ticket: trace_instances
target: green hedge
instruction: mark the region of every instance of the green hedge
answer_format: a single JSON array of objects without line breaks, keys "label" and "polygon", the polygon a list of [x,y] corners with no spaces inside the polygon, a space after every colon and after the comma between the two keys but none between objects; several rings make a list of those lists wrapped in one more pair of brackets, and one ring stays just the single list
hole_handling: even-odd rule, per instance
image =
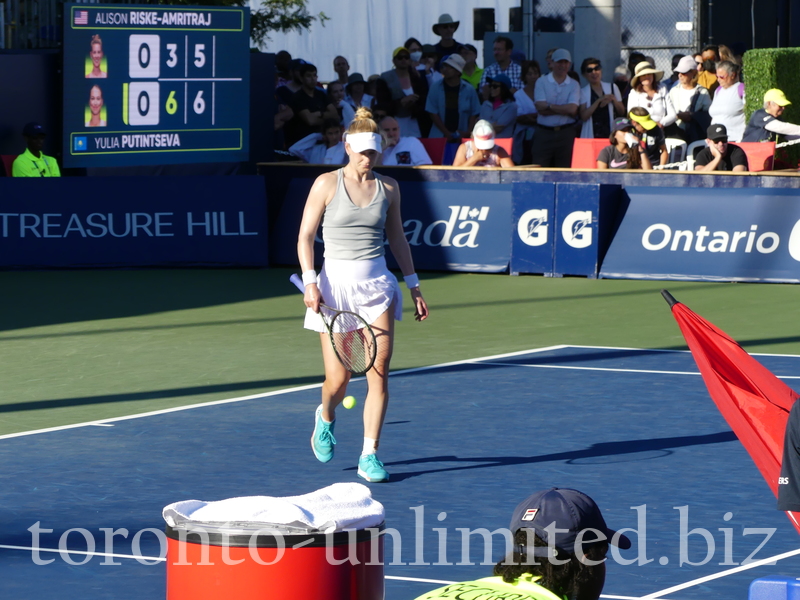
[{"label": "green hedge", "polygon": [[[772,88],[777,88],[783,91],[793,104],[787,106],[781,118],[790,123],[800,123],[800,52],[800,48],[770,48],[766,49],[754,49],[744,53],[742,69],[746,92],[745,117],[748,121],[753,112],[763,107],[764,92]],[[800,144],[779,151],[778,158],[796,166],[800,157]]]}]

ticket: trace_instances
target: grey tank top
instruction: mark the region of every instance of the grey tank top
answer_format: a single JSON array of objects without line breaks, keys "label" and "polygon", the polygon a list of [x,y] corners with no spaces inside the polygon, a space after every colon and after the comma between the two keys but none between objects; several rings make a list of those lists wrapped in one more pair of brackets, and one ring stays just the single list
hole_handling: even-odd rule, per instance
[{"label": "grey tank top", "polygon": [[343,177],[343,169],[338,169],[337,174],[337,184],[335,194],[325,209],[323,217],[322,231],[326,258],[345,260],[367,260],[385,256],[383,235],[389,203],[383,183],[380,177],[375,173],[376,191],[370,203],[361,209],[352,202],[345,187]]}]

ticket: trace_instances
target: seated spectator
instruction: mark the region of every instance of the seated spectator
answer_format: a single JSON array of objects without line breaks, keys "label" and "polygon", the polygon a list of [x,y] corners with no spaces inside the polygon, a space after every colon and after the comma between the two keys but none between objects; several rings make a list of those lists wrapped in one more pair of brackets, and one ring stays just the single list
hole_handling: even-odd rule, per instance
[{"label": "seated spectator", "polygon": [[507,76],[511,83],[511,89],[512,93],[523,87],[521,76],[521,66],[511,60],[511,56],[513,49],[513,43],[511,39],[504,36],[498,36],[493,43],[493,55],[496,62],[485,68],[482,77],[480,85],[481,96],[484,101],[489,99],[488,79],[502,74]]},{"label": "seated spectator", "polygon": [[462,138],[469,137],[481,109],[477,93],[472,86],[461,78],[464,60],[459,54],[450,55],[442,64],[444,78],[433,85],[428,94],[425,108],[433,124],[428,137],[435,138],[446,137],[450,143],[461,143]]},{"label": "seated spectator", "polygon": [[340,122],[336,119],[326,119],[322,127],[322,133],[313,133],[297,142],[288,149],[289,153],[300,158],[305,162],[311,164],[344,164],[348,161],[342,138],[344,130]]},{"label": "seated spectator", "polygon": [[60,169],[55,158],[45,155],[42,151],[46,135],[44,127],[40,123],[32,122],[26,124],[23,129],[23,136],[26,142],[26,150],[15,159],[12,165],[12,177],[60,177]]},{"label": "seated spectator", "polygon": [[345,90],[343,85],[337,80],[328,83],[327,92],[329,103],[337,109],[342,125],[346,128],[353,119],[356,112],[349,103],[345,101]]},{"label": "seated spectator", "polygon": [[571,56],[568,50],[562,48],[555,51],[552,56],[552,73],[538,79],[535,85],[534,98],[538,116],[532,160],[534,164],[545,167],[570,168],[574,141],[576,134],[575,125],[579,117],[580,85],[567,75],[571,66]]},{"label": "seated spectator", "polygon": [[725,126],[720,124],[712,124],[708,129],[706,142],[708,146],[700,151],[695,158],[695,170],[702,171],[721,171],[742,172],[750,170],[746,154],[741,148],[733,144],[728,143],[728,133]]},{"label": "seated spectator", "polygon": [[720,86],[714,91],[709,113],[712,119],[711,123],[725,125],[730,141],[737,142],[742,140],[747,123],[744,112],[745,102],[744,98],[745,92],[744,84],[739,81],[739,74],[740,68],[736,64],[726,61],[718,62],[716,76]]},{"label": "seated spectator", "polygon": [[535,126],[537,122],[538,115],[534,101],[534,95],[535,85],[541,74],[539,63],[535,60],[522,62],[522,78],[525,86],[514,94],[517,107],[517,118],[514,133],[513,151],[512,159],[516,165],[523,165],[532,164],[532,147],[535,136]]},{"label": "seated spectator", "polygon": [[400,124],[402,136],[421,137],[421,132],[418,120],[418,116],[425,111],[428,88],[427,80],[419,75],[419,71],[411,68],[410,52],[402,46],[393,50],[392,59],[394,66],[392,70],[382,73],[380,77],[388,86],[395,116]]},{"label": "seated spectator", "polygon": [[354,111],[361,107],[370,108],[373,103],[373,97],[365,93],[365,87],[366,83],[361,73],[353,73],[348,78],[348,83],[345,87],[346,96],[345,100],[351,107]]},{"label": "seated spectator", "polygon": [[438,69],[439,57],[434,46],[426,43],[422,48],[422,56],[420,60],[420,64],[417,68],[421,75],[425,76],[429,89],[435,83],[443,78],[443,76]]},{"label": "seated spectator", "polygon": [[631,547],[631,540],[624,535],[607,527],[598,505],[588,496],[578,490],[553,488],[533,494],[517,506],[512,515],[509,529],[512,536],[513,550],[493,568],[493,577],[447,585],[420,596],[417,600],[473,599],[478,600],[499,600],[505,598],[517,600],[597,600],[601,597],[606,575],[606,556],[610,544],[626,550]]},{"label": "seated spectator", "polygon": [[490,122],[481,119],[475,124],[472,134],[472,139],[460,145],[452,166],[473,167],[513,167],[514,163],[506,151],[495,143],[495,134]]},{"label": "seated spectator", "polygon": [[460,56],[465,60],[465,65],[461,77],[470,84],[477,90],[480,84],[484,71],[485,70],[477,66],[476,62],[478,54],[477,49],[472,44],[464,44],[460,51]]},{"label": "seated spectator", "polygon": [[675,124],[677,130],[668,130],[669,136],[682,139],[689,144],[700,139],[704,139],[706,131],[711,122],[711,118],[708,113],[711,103],[711,98],[707,89],[697,84],[697,64],[695,58],[691,56],[684,56],[675,68],[675,72],[678,76],[678,84],[670,90],[669,95],[678,119]]},{"label": "seated spectator", "polygon": [[635,107],[628,115],[633,125],[636,132],[641,139],[644,146],[644,150],[651,165],[666,165],[669,161],[669,153],[667,149],[664,132],[650,116],[647,110],[641,107]]},{"label": "seated spectator", "polygon": [[602,149],[597,158],[597,169],[635,169],[652,170],[652,165],[646,154],[640,151],[640,140],[634,133],[633,125],[629,119],[623,118],[618,118],[614,120],[613,131],[609,139],[610,145]]},{"label": "seated spectator", "polygon": [[800,135],[800,126],[784,122],[780,119],[786,107],[791,104],[782,91],[774,88],[767,91],[764,96],[763,108],[754,112],[749,121],[742,141],[749,142],[777,141],[777,136],[782,135],[790,139],[797,139]]},{"label": "seated spectator", "polygon": [[708,45],[702,49],[700,55],[701,67],[703,68],[698,67],[699,74],[698,77],[698,85],[705,87],[712,95],[720,84],[717,79],[716,74],[716,66],[720,59],[718,53],[718,47],[714,45]]},{"label": "seated spectator", "polygon": [[620,91],[615,84],[602,81],[602,66],[600,60],[591,57],[584,60],[581,66],[581,72],[587,81],[587,85],[581,89],[580,104],[580,117],[583,123],[580,138],[602,138],[609,137],[615,116],[623,116],[625,112]]},{"label": "seated spectator", "polygon": [[393,166],[397,165],[406,166],[429,165],[433,163],[419,139],[411,137],[401,137],[399,125],[396,119],[386,116],[383,120],[377,121],[385,142],[381,163],[387,166]]},{"label": "seated spectator", "polygon": [[317,70],[314,65],[307,63],[300,66],[299,71],[302,82],[302,88],[293,95],[290,106],[295,115],[292,120],[293,126],[291,132],[286,129],[286,144],[291,146],[298,141],[313,133],[317,133],[322,126],[325,119],[330,118],[340,120],[339,114],[335,106],[330,103],[326,94],[317,87]]},{"label": "seated spectator", "polygon": [[337,75],[337,81],[343,86],[347,85],[349,81],[348,74],[350,66],[346,58],[342,56],[337,56],[333,61],[333,66],[334,70]]},{"label": "seated spectator", "polygon": [[635,66],[634,76],[631,80],[632,89],[628,97],[627,108],[628,113],[635,107],[643,107],[647,109],[653,120],[663,128],[673,124],[677,118],[674,108],[669,97],[667,87],[659,84],[664,72],[654,69],[648,62],[644,61]]},{"label": "seated spectator", "polygon": [[441,38],[434,46],[439,58],[436,68],[440,67],[441,60],[452,54],[459,54],[462,44],[458,42],[454,39],[454,33],[459,28],[460,21],[454,21],[451,15],[445,13],[440,16],[437,23],[432,26],[433,33]]},{"label": "seated spectator", "polygon": [[490,90],[490,98],[481,105],[479,118],[491,122],[496,137],[509,138],[513,137],[517,114],[517,106],[510,88],[511,82],[507,76],[501,74],[487,79]]}]

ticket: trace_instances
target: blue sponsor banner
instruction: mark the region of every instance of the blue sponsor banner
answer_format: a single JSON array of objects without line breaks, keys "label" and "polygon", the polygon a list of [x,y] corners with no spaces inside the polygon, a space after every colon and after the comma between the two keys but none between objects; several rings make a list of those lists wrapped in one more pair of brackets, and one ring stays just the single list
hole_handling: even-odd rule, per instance
[{"label": "blue sponsor banner", "polygon": [[619,278],[749,281],[800,282],[800,191],[775,189],[701,189],[628,187],[630,203],[602,265],[600,277]]},{"label": "blue sponsor banner", "polygon": [[[512,184],[478,184],[447,182],[405,182],[401,183],[403,227],[410,246],[415,265],[417,269],[480,272],[503,272],[508,268],[511,252],[509,230],[511,222]],[[273,262],[280,264],[297,264],[296,243],[305,200],[314,181],[309,178],[295,178],[289,184],[274,231]],[[321,264],[322,246],[319,239],[314,251],[317,265]],[[392,269],[397,267],[387,247],[387,259]]]},{"label": "blue sponsor banner", "polygon": [[512,250],[510,268],[511,274],[528,273],[540,273],[552,276],[554,261],[553,246],[555,216],[555,183],[514,183],[513,188],[513,205]]},{"label": "blue sponsor banner", "polygon": [[263,177],[247,177],[141,177],[6,179],[1,182],[3,205],[0,214],[0,267],[110,267],[215,265],[268,266],[267,224]]}]

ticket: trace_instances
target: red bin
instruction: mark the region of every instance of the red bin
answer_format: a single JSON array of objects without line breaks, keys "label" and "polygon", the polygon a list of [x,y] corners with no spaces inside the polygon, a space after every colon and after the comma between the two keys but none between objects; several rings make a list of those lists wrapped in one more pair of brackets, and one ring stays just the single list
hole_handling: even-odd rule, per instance
[{"label": "red bin", "polygon": [[167,546],[167,600],[217,600],[224,598],[243,600],[384,600],[384,568],[383,523],[379,527],[331,533],[281,533],[258,528],[258,524],[194,524],[166,528]]}]

